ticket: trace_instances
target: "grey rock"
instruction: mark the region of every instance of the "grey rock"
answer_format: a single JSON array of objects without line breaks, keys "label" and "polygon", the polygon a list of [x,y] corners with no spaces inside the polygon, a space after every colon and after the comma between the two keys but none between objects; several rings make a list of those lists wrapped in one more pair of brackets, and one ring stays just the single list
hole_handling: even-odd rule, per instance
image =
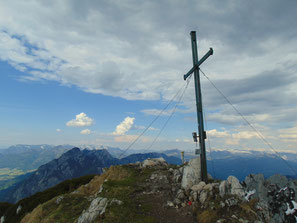
[{"label": "grey rock", "polygon": [[176,183],[180,183],[182,178],[182,174],[179,169],[175,169],[174,171],[173,169],[173,181]]},{"label": "grey rock", "polygon": [[245,189],[247,193],[251,191],[255,190],[255,192],[254,194],[250,196],[250,199],[256,198],[263,199],[267,199],[267,195],[268,191],[264,184],[265,183],[264,176],[263,174],[259,174],[255,175],[253,174],[249,174],[245,179],[246,188]]},{"label": "grey rock", "polygon": [[237,178],[233,176],[229,176],[226,181],[222,181],[219,186],[219,193],[221,197],[224,197],[226,195],[236,195],[240,197],[241,198],[243,198],[245,194],[244,189]]},{"label": "grey rock", "polygon": [[205,190],[212,191],[213,189],[213,184],[208,184],[204,186],[203,189]]},{"label": "grey rock", "polygon": [[168,165],[164,158],[160,157],[161,158],[149,158],[143,161],[142,163],[142,167],[155,166],[166,166]]},{"label": "grey rock", "polygon": [[104,213],[108,204],[108,200],[107,198],[99,197],[97,198],[95,198],[91,203],[88,209],[82,213],[80,217],[78,219],[78,223],[90,223],[96,219],[98,215],[100,215]]},{"label": "grey rock", "polygon": [[177,198],[181,200],[183,200],[187,197],[186,196],[183,190],[181,189],[180,189],[177,194]]},{"label": "grey rock", "polygon": [[233,215],[231,217],[235,219],[238,219],[237,216]]},{"label": "grey rock", "polygon": [[207,191],[203,191],[205,190],[201,191],[199,198],[200,203],[203,204],[204,204],[207,198]]},{"label": "grey rock", "polygon": [[206,185],[204,181],[202,181],[197,184],[192,186],[191,189],[192,191],[196,191],[196,192],[200,193],[201,189],[202,191],[205,185]]},{"label": "grey rock", "polygon": [[175,197],[174,202],[176,205],[180,205],[182,203],[177,197],[176,199]]},{"label": "grey rock", "polygon": [[189,201],[193,202],[194,200],[193,196],[189,196]]},{"label": "grey rock", "polygon": [[194,192],[192,196],[193,196],[194,201],[197,201],[198,199],[198,193],[196,192]]},{"label": "grey rock", "polygon": [[185,189],[190,188],[194,185],[199,183],[201,180],[201,174],[200,161],[200,157],[196,157],[196,158],[190,160],[188,164],[184,166],[181,185],[183,189],[184,187]]},{"label": "grey rock", "polygon": [[172,207],[174,207],[174,203],[171,201],[167,201],[167,206]]},{"label": "grey rock", "polygon": [[240,197],[244,197],[245,193],[244,194],[244,190],[242,186],[237,178],[233,176],[229,176],[227,179],[227,185],[230,185],[230,194],[232,195],[236,195]]},{"label": "grey rock", "polygon": [[55,202],[57,204],[61,204],[59,203],[63,200],[64,196],[62,195],[58,197]]},{"label": "grey rock", "polygon": [[23,206],[19,205],[16,211],[16,214],[19,214],[22,209],[22,207]]},{"label": "grey rock", "polygon": [[102,184],[99,189],[98,194],[100,194],[103,190],[103,184]]},{"label": "grey rock", "polygon": [[94,221],[98,216],[104,214],[108,205],[116,204],[120,205],[124,202],[115,199],[109,200],[106,198],[100,197],[96,197],[91,203],[89,207],[85,212],[85,209],[78,219],[77,223],[90,223]]},{"label": "grey rock", "polygon": [[115,204],[120,205],[124,204],[123,203],[122,201],[116,199],[112,199],[109,205]]},{"label": "grey rock", "polygon": [[221,182],[219,186],[219,193],[221,197],[224,197],[226,195],[227,191],[226,192],[227,188],[227,184],[225,180]]},{"label": "grey rock", "polygon": [[232,197],[230,199],[229,197],[226,201],[225,199],[225,203],[228,207],[235,206],[240,202],[236,199],[237,198]]},{"label": "grey rock", "polygon": [[151,185],[150,183],[151,191],[155,191],[166,190],[171,190],[171,184],[170,186],[169,181],[166,174],[162,173],[153,173],[151,177],[150,176],[150,181],[152,181]]}]

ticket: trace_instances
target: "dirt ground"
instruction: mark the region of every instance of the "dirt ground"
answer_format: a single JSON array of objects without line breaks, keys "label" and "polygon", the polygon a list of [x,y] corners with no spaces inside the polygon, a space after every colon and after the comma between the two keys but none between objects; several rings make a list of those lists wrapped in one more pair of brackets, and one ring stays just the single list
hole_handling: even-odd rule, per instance
[{"label": "dirt ground", "polygon": [[159,223],[159,222],[166,223],[181,223],[185,222],[186,223],[190,223],[197,222],[197,220],[195,220],[195,216],[193,215],[192,206],[188,206],[180,208],[170,207],[169,207],[165,205],[169,199],[169,197],[165,194],[162,192],[158,192],[160,193],[156,193],[146,196],[144,200],[143,199],[143,204],[147,203],[152,204],[152,209],[151,209],[149,214],[154,217],[157,221]]}]

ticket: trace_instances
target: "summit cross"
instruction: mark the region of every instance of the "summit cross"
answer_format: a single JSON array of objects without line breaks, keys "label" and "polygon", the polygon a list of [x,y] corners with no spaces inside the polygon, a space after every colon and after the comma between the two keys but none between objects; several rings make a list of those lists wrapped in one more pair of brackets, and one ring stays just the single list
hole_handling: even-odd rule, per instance
[{"label": "summit cross", "polygon": [[184,75],[184,80],[185,80],[194,72],[195,91],[196,101],[197,115],[199,138],[200,151],[201,175],[201,180],[207,183],[208,179],[207,173],[206,152],[205,145],[206,133],[204,130],[203,112],[202,103],[202,99],[200,81],[199,66],[211,55],[213,55],[213,51],[212,47],[199,61],[198,58],[197,42],[196,35],[196,31],[191,31],[190,35],[191,35],[192,56],[193,58],[193,66],[188,73]]}]

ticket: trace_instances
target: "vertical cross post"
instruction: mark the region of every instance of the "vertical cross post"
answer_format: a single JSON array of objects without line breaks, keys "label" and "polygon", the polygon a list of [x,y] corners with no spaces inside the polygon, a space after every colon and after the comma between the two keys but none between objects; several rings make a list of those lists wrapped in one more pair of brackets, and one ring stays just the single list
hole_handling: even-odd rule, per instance
[{"label": "vertical cross post", "polygon": [[200,152],[201,172],[201,180],[205,182],[208,182],[207,175],[206,151],[205,146],[206,133],[204,130],[203,114],[202,101],[201,89],[200,82],[199,67],[209,56],[213,54],[213,51],[211,47],[209,51],[209,52],[202,57],[199,62],[198,58],[198,54],[197,45],[196,33],[195,31],[191,31],[191,42],[192,50],[193,64],[193,68],[185,75],[184,76],[184,80],[186,80],[189,75],[194,72],[195,90],[196,101],[197,115],[198,126],[199,138],[199,142],[201,153]]}]

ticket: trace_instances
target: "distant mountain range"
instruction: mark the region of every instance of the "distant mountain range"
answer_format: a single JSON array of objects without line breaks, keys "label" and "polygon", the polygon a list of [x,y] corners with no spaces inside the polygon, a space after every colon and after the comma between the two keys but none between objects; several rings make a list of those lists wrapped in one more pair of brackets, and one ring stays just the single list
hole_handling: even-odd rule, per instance
[{"label": "distant mountain range", "polygon": [[103,168],[109,167],[112,165],[118,165],[132,163],[150,158],[163,157],[168,163],[177,164],[181,164],[181,160],[175,157],[169,157],[164,154],[158,153],[134,154],[122,159],[115,158],[106,150],[81,150],[78,148],[73,148],[65,153],[59,158],[51,161],[41,166],[34,172],[22,181],[4,190],[0,191],[0,200],[2,201],[15,202],[21,199],[29,196],[37,192],[42,191],[55,185],[65,180],[91,174],[100,174],[103,172]]},{"label": "distant mountain range", "polygon": [[[218,179],[225,179],[229,176],[232,175],[236,177],[242,182],[248,174],[255,174],[262,173],[266,178],[271,176],[275,174],[279,174],[287,176],[293,178],[297,179],[297,153],[282,152],[278,152],[278,154],[261,151],[247,150],[213,150],[211,153],[207,151],[207,162],[208,172],[214,177]],[[179,157],[180,150],[170,150],[163,153]],[[186,161],[194,156],[190,153],[185,153]]]},{"label": "distant mountain range", "polygon": [[0,149],[0,168],[8,168],[15,169],[13,168],[19,169],[25,171],[36,169],[40,166],[54,159],[59,157],[68,150],[73,148],[75,146],[67,145],[61,145],[57,146],[47,145],[25,145],[21,144],[19,145],[15,145],[10,147],[6,149]]},{"label": "distant mountain range", "polygon": [[[84,145],[82,150],[77,148],[72,149],[70,145],[59,146],[41,145],[36,146],[26,145],[17,145],[4,150],[0,150],[0,168],[22,168],[26,170],[34,168],[39,170],[15,178],[13,182],[17,182],[13,186],[1,191],[0,192],[0,201],[10,201],[14,202],[22,198],[55,185],[65,180],[89,174],[98,174],[102,173],[102,169],[111,165],[125,164],[141,161],[147,158],[162,157],[168,162],[174,164],[180,164],[181,150],[176,149],[166,150],[161,153],[131,154],[136,150],[130,150],[126,155],[122,149],[118,148],[103,146],[94,146]],[[230,175],[234,175],[242,182],[247,175],[254,173],[254,174],[261,173],[266,177],[279,173],[293,178],[297,178],[297,153],[281,152],[277,153],[284,159],[282,160],[274,154],[259,151],[219,150],[214,150],[210,153],[207,153],[208,172],[214,177],[218,179],[225,179]],[[195,157],[194,153],[185,151],[185,158],[186,161]],[[120,155],[125,158],[119,159]]]},{"label": "distant mountain range", "polygon": [[[59,158],[62,154],[76,146],[70,145],[60,145],[56,146],[44,144],[38,145],[34,145],[18,144],[5,149],[0,149],[0,190],[6,189],[8,187],[23,180],[25,178],[33,171],[42,165],[47,163],[54,159]],[[122,149],[117,148],[105,146],[86,145],[82,145],[79,147],[83,149],[94,150],[99,150],[106,149],[113,157],[118,158],[122,155],[121,158],[135,152],[136,151],[131,150],[124,154]]]}]

